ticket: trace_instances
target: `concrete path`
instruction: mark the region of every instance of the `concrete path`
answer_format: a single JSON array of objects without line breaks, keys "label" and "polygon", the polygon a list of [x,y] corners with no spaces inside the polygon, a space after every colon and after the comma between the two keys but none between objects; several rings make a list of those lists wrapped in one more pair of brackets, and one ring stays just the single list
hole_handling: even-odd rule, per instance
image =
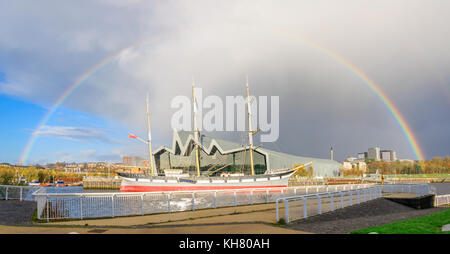
[{"label": "concrete path", "polygon": [[209,225],[197,225],[181,226],[161,227],[131,228],[103,228],[98,227],[94,228],[88,227],[69,227],[47,226],[4,226],[0,225],[0,234],[67,234],[71,233],[86,234],[301,234],[306,233],[301,231],[268,225],[261,223],[243,223],[241,224]]}]

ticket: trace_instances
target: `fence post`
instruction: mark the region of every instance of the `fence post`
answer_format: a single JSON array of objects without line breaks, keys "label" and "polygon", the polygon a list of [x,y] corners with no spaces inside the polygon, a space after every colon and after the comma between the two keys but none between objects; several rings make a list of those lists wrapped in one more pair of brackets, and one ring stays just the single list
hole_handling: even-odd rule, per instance
[{"label": "fence post", "polygon": [[316,193],[320,192],[319,191],[319,186],[317,186],[316,189]]},{"label": "fence post", "polygon": [[287,200],[284,200],[285,206],[285,217],[286,223],[289,223],[289,204]]},{"label": "fence post", "polygon": [[340,192],[341,202],[341,208],[344,208],[343,193],[344,192]]},{"label": "fence post", "polygon": [[236,208],[237,204],[237,198],[236,191],[234,191],[234,205]]},{"label": "fence post", "polygon": [[266,203],[268,203],[268,199],[269,191],[270,190],[266,189]]},{"label": "fence post", "polygon": [[168,195],[167,200],[168,198],[168,213],[172,212],[171,211],[171,206],[170,202],[171,198],[171,193],[166,194]]},{"label": "fence post", "polygon": [[80,218],[82,221],[83,217],[83,211],[82,200],[83,196],[81,194],[80,196]]},{"label": "fence post", "polygon": [[6,200],[8,200],[8,187],[6,187],[5,201]]},{"label": "fence post", "polygon": [[47,222],[49,222],[49,204],[48,195],[46,195],[46,199],[47,209]]},{"label": "fence post", "polygon": [[318,214],[322,214],[321,201],[320,195],[317,195],[318,203]]},{"label": "fence post", "polygon": [[306,186],[306,194],[308,194],[308,186]]},{"label": "fence post", "polygon": [[349,206],[352,206],[353,205],[352,202],[353,204],[352,200],[352,196],[353,190],[350,190],[349,195],[350,193],[349,200]]},{"label": "fence post", "polygon": [[144,194],[141,194],[141,215],[144,215],[143,202],[143,200]]},{"label": "fence post", "polygon": [[303,202],[303,218],[307,218],[307,198],[303,197],[302,196]]},{"label": "fence post", "polygon": [[276,220],[278,223],[279,219],[279,199],[277,199],[276,202]]},{"label": "fence post", "polygon": [[334,205],[333,200],[334,202],[333,198],[333,194],[328,195],[330,196],[331,202],[330,201],[331,209],[330,207],[331,211],[334,211]]},{"label": "fence post", "polygon": [[294,188],[294,196],[298,195],[297,194],[297,188]]},{"label": "fence post", "polygon": [[192,192],[192,209],[194,212],[195,208],[195,192]]},{"label": "fence post", "polygon": [[250,204],[253,205],[253,188],[250,192]]},{"label": "fence post", "polygon": [[114,194],[111,196],[112,200],[112,217],[114,217],[115,216],[114,211],[115,210],[114,203]]},{"label": "fence post", "polygon": [[359,189],[357,189],[358,200],[358,204],[362,203],[361,202],[360,195],[361,190]]},{"label": "fence post", "polygon": [[20,201],[22,201],[23,191],[23,187],[20,187]]}]

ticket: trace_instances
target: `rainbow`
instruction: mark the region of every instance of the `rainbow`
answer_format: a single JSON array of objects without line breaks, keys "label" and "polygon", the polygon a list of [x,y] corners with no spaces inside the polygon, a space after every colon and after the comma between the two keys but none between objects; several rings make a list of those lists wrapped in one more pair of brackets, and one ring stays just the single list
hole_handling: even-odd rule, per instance
[{"label": "rainbow", "polygon": [[280,30],[276,31],[277,32],[286,36],[290,37],[307,45],[317,49],[341,63],[349,70],[357,75],[363,82],[381,101],[389,111],[401,129],[408,141],[417,160],[424,160],[425,158],[424,154],[422,150],[419,145],[418,141],[410,127],[398,109],[388,97],[375,82],[368,77],[362,70],[358,68],[349,61],[344,58],[338,54],[323,46],[316,42],[309,39],[304,38],[291,33],[287,33]]},{"label": "rainbow", "polygon": [[[326,54],[345,66],[349,70],[357,75],[363,82],[383,103],[397,122],[408,141],[417,160],[424,160],[425,157],[414,134],[402,115],[385,93],[380,88],[377,84],[373,81],[361,70],[355,66],[349,61],[345,59],[340,55],[321,45],[316,42],[292,34],[280,33],[280,31],[275,31],[281,34],[290,37],[319,50]],[[68,88],[48,111],[39,123],[36,129],[32,133],[20,157],[19,164],[22,165],[26,161],[31,150],[38,136],[38,132],[47,122],[64,101],[81,85],[83,84],[91,77],[103,68],[117,59],[125,51],[130,50],[148,42],[144,40],[130,46],[121,50],[117,53],[104,59],[92,67],[82,75],[72,84]]]},{"label": "rainbow", "polygon": [[[86,72],[78,78],[76,79],[74,83],[70,85],[66,91],[62,94],[44,116],[39,123],[36,128],[32,133],[22,153],[19,161],[19,165],[23,165],[27,159],[30,152],[38,136],[38,133],[56,111],[62,104],[78,87],[86,82],[90,78],[106,66],[111,63],[118,59],[123,53],[127,51],[138,47],[151,41],[146,39],[138,42],[128,47],[127,47],[112,55],[107,57],[92,67]],[[157,38],[151,40],[153,41]]]}]

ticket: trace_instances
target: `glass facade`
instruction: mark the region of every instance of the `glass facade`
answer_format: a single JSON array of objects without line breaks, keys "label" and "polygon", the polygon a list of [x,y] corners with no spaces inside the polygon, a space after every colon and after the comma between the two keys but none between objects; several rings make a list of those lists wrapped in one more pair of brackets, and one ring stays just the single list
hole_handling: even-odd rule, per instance
[{"label": "glass facade", "polygon": [[[248,150],[235,152],[228,154],[222,154],[214,147],[210,154],[206,154],[203,150],[200,150],[200,168],[201,174],[207,176],[207,175],[212,176],[219,175],[225,172],[228,173],[242,173],[245,175],[251,175],[250,157],[250,153]],[[196,175],[197,173],[196,169],[195,150],[189,149],[188,156],[179,155],[171,153],[166,150],[162,150],[157,154],[155,154],[155,162],[159,173],[163,173],[165,169],[182,169],[192,175]],[[265,156],[259,152],[253,151],[253,157],[255,174],[263,174],[267,169]]]}]

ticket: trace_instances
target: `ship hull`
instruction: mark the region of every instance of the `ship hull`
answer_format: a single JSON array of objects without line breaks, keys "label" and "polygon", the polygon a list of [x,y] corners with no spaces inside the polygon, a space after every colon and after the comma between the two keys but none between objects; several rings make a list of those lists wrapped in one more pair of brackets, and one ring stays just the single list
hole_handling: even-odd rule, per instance
[{"label": "ship hull", "polygon": [[221,178],[182,178],[178,179],[170,178],[164,178],[160,177],[158,178],[134,177],[135,178],[121,176],[122,180],[120,190],[122,192],[153,192],[176,191],[192,191],[215,190],[232,190],[247,189],[270,188],[280,188],[287,187],[289,178],[294,172],[289,172],[287,173],[279,174],[263,175],[256,177],[246,176],[248,177],[239,177],[229,178],[225,177]]}]

